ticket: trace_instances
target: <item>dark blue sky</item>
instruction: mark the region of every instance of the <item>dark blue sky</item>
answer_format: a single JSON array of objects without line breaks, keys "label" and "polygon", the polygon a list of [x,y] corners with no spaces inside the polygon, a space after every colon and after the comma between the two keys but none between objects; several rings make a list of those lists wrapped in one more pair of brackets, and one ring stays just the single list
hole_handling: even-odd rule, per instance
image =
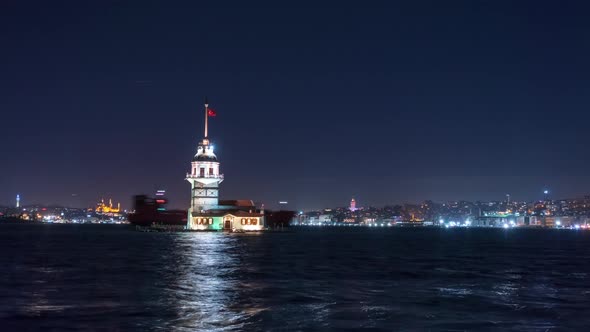
[{"label": "dark blue sky", "polygon": [[156,187],[166,188],[174,207],[188,206],[190,185],[183,178],[203,132],[202,101],[206,94],[219,115],[212,120],[210,131],[226,179],[221,188],[221,198],[249,198],[274,206],[278,200],[292,201],[292,208],[305,209],[346,204],[353,195],[362,206],[425,200],[502,199],[507,192],[515,199],[537,199],[545,186],[559,198],[589,193],[590,21],[587,16],[590,6],[585,1],[346,1],[253,2],[105,1],[91,2],[3,1],[0,7],[0,156],[0,204],[11,204],[18,192],[25,204],[35,202],[86,205],[109,195],[130,208],[131,194],[152,193]]}]

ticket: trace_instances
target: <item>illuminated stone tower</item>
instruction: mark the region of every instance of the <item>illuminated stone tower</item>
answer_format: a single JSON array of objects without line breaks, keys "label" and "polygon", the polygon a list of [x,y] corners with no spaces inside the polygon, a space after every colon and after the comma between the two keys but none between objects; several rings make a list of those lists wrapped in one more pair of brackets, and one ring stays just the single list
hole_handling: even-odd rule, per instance
[{"label": "illuminated stone tower", "polygon": [[355,211],[357,210],[356,206],[356,202],[354,198],[352,198],[350,204],[349,210],[351,211]]},{"label": "illuminated stone tower", "polygon": [[223,176],[219,171],[219,163],[215,154],[213,146],[208,138],[208,117],[216,115],[213,111],[209,109],[207,101],[205,101],[205,131],[204,138],[199,142],[196,153],[192,160],[190,173],[187,173],[186,180],[190,182],[191,186],[191,204],[188,213],[189,222],[192,217],[192,212],[198,213],[217,208],[219,203],[218,197],[219,191],[219,184],[224,180]]}]

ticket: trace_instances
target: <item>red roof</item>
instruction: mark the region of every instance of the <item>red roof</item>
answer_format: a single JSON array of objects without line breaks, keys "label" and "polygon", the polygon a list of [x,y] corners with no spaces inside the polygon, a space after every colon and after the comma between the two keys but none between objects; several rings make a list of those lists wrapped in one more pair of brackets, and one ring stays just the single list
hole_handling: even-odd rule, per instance
[{"label": "red roof", "polygon": [[218,205],[227,206],[246,207],[254,207],[255,205],[253,201],[251,200],[220,200]]}]

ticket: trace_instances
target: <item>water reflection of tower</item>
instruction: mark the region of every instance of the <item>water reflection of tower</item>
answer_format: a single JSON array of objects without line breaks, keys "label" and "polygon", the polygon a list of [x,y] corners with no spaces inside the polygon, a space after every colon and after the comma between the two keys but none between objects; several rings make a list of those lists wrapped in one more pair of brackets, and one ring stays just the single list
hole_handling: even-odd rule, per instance
[{"label": "water reflection of tower", "polygon": [[[178,237],[173,241],[178,247],[179,259],[185,263],[183,269],[176,265],[172,267],[177,283],[182,287],[172,287],[173,296],[172,307],[177,310],[178,317],[191,317],[183,321],[184,328],[198,330],[216,330],[220,327],[245,321],[263,310],[259,301],[253,301],[249,296],[248,287],[244,287],[242,280],[228,276],[227,271],[234,271],[238,275],[246,275],[252,265],[244,266],[238,255],[229,254],[238,250],[239,242],[234,238],[228,237],[212,236],[206,234],[198,237]],[[247,303],[247,307],[241,307],[242,303]],[[251,260],[252,264],[256,264],[256,260]]]}]

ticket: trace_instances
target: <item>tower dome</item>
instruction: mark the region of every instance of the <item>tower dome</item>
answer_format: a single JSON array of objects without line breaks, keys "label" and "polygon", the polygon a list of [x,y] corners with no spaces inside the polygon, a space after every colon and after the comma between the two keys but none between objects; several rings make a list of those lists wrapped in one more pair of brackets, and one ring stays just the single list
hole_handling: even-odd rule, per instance
[{"label": "tower dome", "polygon": [[204,139],[203,141],[199,143],[199,145],[197,149],[197,152],[193,158],[192,161],[218,162],[216,155],[214,153],[214,149],[212,145],[211,146],[208,139]]}]

